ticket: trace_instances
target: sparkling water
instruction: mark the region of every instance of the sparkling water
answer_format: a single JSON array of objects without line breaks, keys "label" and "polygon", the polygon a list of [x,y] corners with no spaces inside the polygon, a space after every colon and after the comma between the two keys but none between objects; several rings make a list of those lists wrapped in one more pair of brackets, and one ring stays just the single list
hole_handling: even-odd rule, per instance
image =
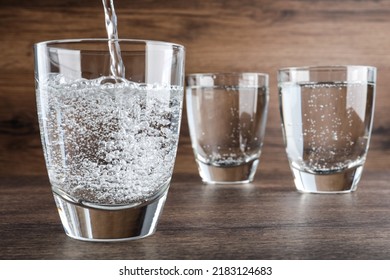
[{"label": "sparkling water", "polygon": [[111,61],[110,71],[112,76],[116,77],[120,77],[125,78],[125,68],[122,60],[120,46],[118,40],[117,18],[116,15],[113,0],[102,0],[103,5],[104,9],[106,30],[108,38],[108,44]]},{"label": "sparkling water", "polygon": [[38,113],[46,162],[50,180],[55,192],[77,202],[86,202],[103,205],[110,205],[138,203],[146,200],[163,191],[168,185],[172,174],[178,138],[181,115],[182,87],[139,84],[122,79],[121,82],[109,83],[112,77],[103,77],[93,80],[70,80],[59,74],[53,74],[45,81],[40,81],[37,91]]},{"label": "sparkling water", "polygon": [[287,153],[293,168],[306,172],[316,174],[329,174],[342,171],[363,165],[367,152],[372,119],[372,114],[374,98],[374,85],[366,82],[356,82],[352,83],[342,82],[334,83],[307,83],[298,85],[285,83],[280,86],[280,94],[282,105],[282,119]]},{"label": "sparkling water", "polygon": [[230,86],[228,87],[217,86],[213,87],[187,87],[187,106],[190,130],[193,139],[192,144],[197,160],[204,164],[219,167],[230,167],[242,165],[258,159],[260,155],[262,143],[265,131],[265,125],[267,114],[268,95],[266,87],[238,86]]}]

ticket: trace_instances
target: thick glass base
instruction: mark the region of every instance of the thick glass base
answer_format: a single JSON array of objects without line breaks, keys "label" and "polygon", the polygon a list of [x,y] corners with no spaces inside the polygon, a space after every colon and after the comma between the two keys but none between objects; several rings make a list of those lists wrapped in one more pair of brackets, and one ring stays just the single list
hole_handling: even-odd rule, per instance
[{"label": "thick glass base", "polygon": [[256,159],[241,165],[233,166],[218,166],[208,165],[199,161],[197,161],[199,172],[203,182],[210,184],[239,184],[252,182],[258,166],[259,161],[260,160]]},{"label": "thick glass base", "polygon": [[359,181],[363,170],[363,166],[358,166],[353,168],[347,169],[340,172],[334,173],[310,173],[299,170],[291,167],[294,175],[294,180],[297,190],[301,192],[308,193],[348,193],[356,190]]},{"label": "thick glass base", "polygon": [[134,207],[108,206],[93,207],[82,204],[76,204],[53,192],[54,197],[64,229],[67,235],[72,238],[85,241],[119,241],[137,239],[149,236],[155,232],[159,218],[166,200],[167,190],[161,196],[145,203]]}]

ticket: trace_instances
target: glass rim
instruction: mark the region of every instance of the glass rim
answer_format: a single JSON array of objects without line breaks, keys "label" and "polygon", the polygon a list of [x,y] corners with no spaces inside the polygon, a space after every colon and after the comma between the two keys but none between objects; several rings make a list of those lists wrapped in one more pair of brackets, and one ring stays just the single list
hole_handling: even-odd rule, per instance
[{"label": "glass rim", "polygon": [[186,77],[192,77],[209,76],[213,76],[211,75],[220,76],[238,76],[243,74],[256,75],[262,76],[265,77],[269,77],[269,74],[261,72],[206,72],[204,73],[194,73],[186,74]]},{"label": "glass rim", "polygon": [[72,39],[63,39],[51,40],[41,41],[33,44],[37,47],[40,46],[46,46],[60,44],[67,44],[88,43],[99,42],[99,43],[112,41],[121,43],[122,42],[138,44],[145,44],[151,43],[159,45],[171,46],[176,48],[185,50],[185,47],[183,45],[175,43],[163,41],[154,40],[136,39],[132,39],[122,38],[115,40],[117,39],[99,38],[76,38]]},{"label": "glass rim", "polygon": [[301,71],[320,70],[346,70],[349,68],[355,68],[374,70],[378,69],[374,66],[366,65],[361,65],[347,64],[345,65],[314,65],[300,66],[294,67],[296,66],[288,67],[283,67],[278,69],[278,72],[295,71]]}]

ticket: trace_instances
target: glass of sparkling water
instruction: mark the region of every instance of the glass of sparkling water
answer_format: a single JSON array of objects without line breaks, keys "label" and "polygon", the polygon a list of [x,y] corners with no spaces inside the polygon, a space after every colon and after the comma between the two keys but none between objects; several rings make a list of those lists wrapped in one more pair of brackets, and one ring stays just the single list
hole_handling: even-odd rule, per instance
[{"label": "glass of sparkling water", "polygon": [[205,183],[214,184],[228,184],[247,183],[253,180],[259,161],[265,130],[269,96],[268,75],[260,73],[210,73],[206,74],[191,74],[186,77],[186,105],[192,145],[200,176]]},{"label": "glass of sparkling water", "polygon": [[41,42],[35,45],[35,71],[37,108],[43,149],[48,173],[54,197],[66,234],[75,239],[93,241],[109,241],[141,238],[153,234],[163,207],[170,183],[177,149],[184,91],[184,48],[179,45],[164,42],[133,40],[119,40],[124,72],[120,77],[112,75],[110,71],[113,64],[109,49],[110,41],[103,39],[82,39]]},{"label": "glass of sparkling water", "polygon": [[358,183],[360,179],[368,150],[372,127],[374,110],[375,96],[376,68],[368,66],[319,66],[313,67],[286,68],[278,70],[278,82],[281,118],[286,150],[296,187],[300,192],[319,193],[346,193],[356,190]]}]

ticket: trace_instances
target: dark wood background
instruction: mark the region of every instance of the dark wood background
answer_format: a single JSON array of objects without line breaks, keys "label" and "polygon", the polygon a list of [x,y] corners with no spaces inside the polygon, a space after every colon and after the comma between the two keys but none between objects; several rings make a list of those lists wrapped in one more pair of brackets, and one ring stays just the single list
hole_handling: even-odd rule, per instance
[{"label": "dark wood background", "polygon": [[[170,193],[158,231],[155,235],[146,239],[124,244],[91,244],[70,240],[63,234],[51,195],[41,147],[36,113],[33,68],[33,44],[40,41],[57,39],[106,37],[101,0],[0,0],[0,258],[186,258],[208,259],[214,258],[390,258],[390,186],[389,182],[390,128],[388,83],[390,78],[390,1],[380,0],[239,0],[115,0],[120,37],[169,41],[186,46],[186,73],[240,71],[265,72],[270,74],[270,107],[265,141],[260,165],[254,183],[246,186],[214,187],[203,185],[198,175],[191,149],[186,117],[183,118],[179,150]],[[298,194],[295,190],[282,143],[276,81],[276,72],[281,66],[355,64],[376,66],[378,70],[376,108],[371,146],[362,180],[357,193],[343,196],[310,196]]]}]

